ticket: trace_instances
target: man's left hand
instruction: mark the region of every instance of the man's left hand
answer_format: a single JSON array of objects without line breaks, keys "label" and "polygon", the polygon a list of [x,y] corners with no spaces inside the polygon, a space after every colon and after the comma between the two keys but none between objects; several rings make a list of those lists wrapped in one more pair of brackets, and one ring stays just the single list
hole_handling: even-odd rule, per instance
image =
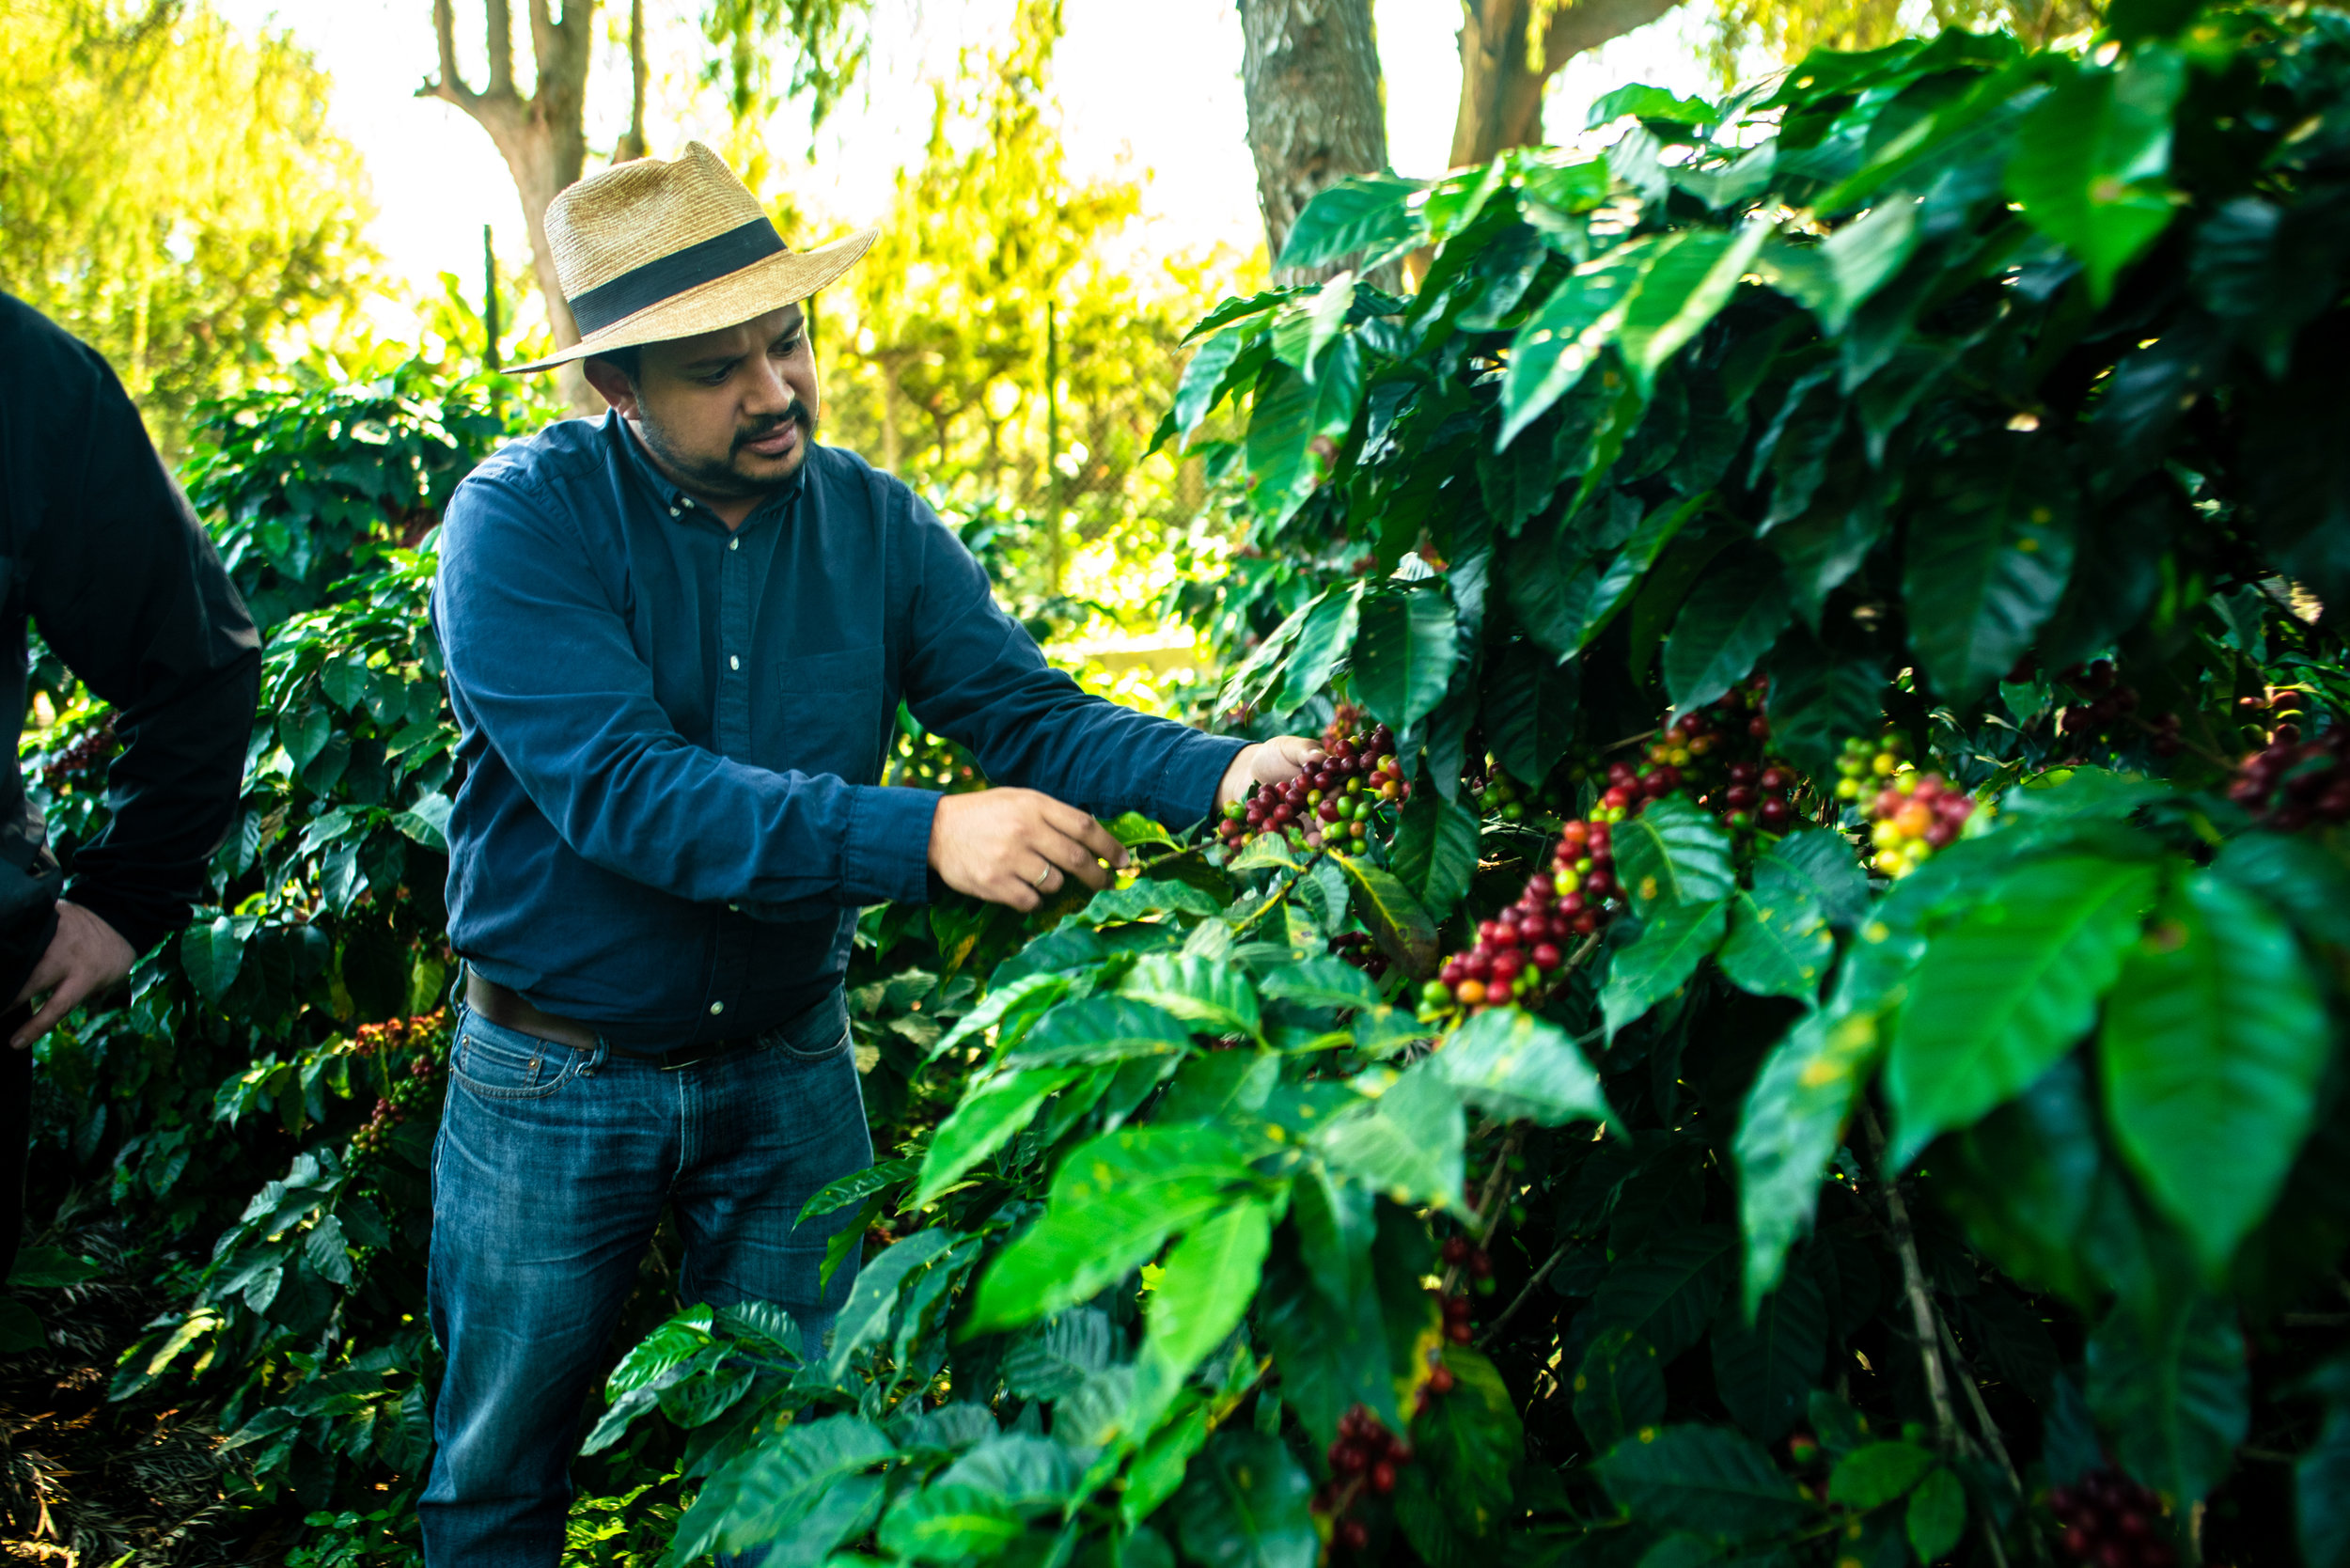
[{"label": "man's left hand", "polygon": [[10,1047],[25,1049],[87,997],[125,979],[136,956],[127,941],[104,921],[83,907],[62,900],[56,904],[57,931],[14,1001],[20,1003],[46,992],[48,1000],[8,1039]]},{"label": "man's left hand", "polygon": [[1234,757],[1216,791],[1216,808],[1219,812],[1235,801],[1244,798],[1252,783],[1277,784],[1286,782],[1325,756],[1319,743],[1305,736],[1281,736],[1243,747]]}]

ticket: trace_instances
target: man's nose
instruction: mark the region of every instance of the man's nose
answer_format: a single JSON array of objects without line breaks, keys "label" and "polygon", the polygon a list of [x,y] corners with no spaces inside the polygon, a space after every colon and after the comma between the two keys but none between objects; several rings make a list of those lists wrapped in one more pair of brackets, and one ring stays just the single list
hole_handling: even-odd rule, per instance
[{"label": "man's nose", "polygon": [[770,417],[789,414],[794,402],[795,393],[781,373],[779,367],[770,358],[761,355],[758,360],[745,398],[744,413],[760,417]]}]

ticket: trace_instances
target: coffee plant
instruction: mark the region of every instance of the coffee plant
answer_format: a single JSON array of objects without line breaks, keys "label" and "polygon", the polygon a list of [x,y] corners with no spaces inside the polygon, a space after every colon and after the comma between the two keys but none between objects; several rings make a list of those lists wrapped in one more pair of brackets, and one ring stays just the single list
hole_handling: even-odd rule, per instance
[{"label": "coffee plant", "polygon": [[[2341,1022],[2349,957],[2349,460],[2337,368],[2350,346],[2350,28],[2338,14],[2135,0],[2079,51],[1966,33],[1810,60],[1720,103],[1628,86],[1599,104],[1605,155],[1527,149],[1435,181],[1349,180],[1307,209],[1284,259],[1352,272],[1224,305],[1202,322],[1162,437],[1199,442],[1235,535],[1230,560],[1172,596],[1230,661],[1214,712],[1247,733],[1324,733],[1314,772],[1206,825],[1116,821],[1134,870],[1026,916],[959,901],[866,911],[851,968],[852,1020],[880,1163],[817,1196],[807,1215],[851,1213],[826,1265],[862,1267],[829,1341],[811,1346],[778,1309],[678,1301],[675,1237],[658,1240],[583,1433],[572,1560],[680,1562],[767,1545],[771,1560],[1306,1568],[1310,1564],[2129,1563],[2350,1561],[2350,1165]],[[368,386],[258,397],[214,411],[190,481],[270,636],[243,813],[192,930],[141,963],[129,996],[43,1044],[36,1201],[65,1204],[18,1284],[88,1289],[99,1226],[159,1311],[109,1372],[123,1434],[196,1408],[225,1441],[222,1488],[305,1564],[410,1560],[437,1363],[420,1309],[449,965],[440,900],[453,743],[424,608],[439,505],[494,442],[543,416],[510,381],[436,386],[414,370]],[[24,759],[64,853],[102,823],[110,718],[43,666],[55,714]],[[967,755],[901,719],[892,781],[977,788]],[[1358,281],[1405,256],[1419,273],[1408,298]],[[15,1344],[66,1332],[10,1313]]]},{"label": "coffee plant", "polygon": [[[1109,891],[983,932],[914,1085],[948,1085],[952,1105],[808,1209],[857,1208],[870,1255],[829,1344],[809,1351],[768,1310],[687,1309],[622,1363],[590,1450],[650,1428],[683,1431],[689,1492],[670,1560],[771,1543],[778,1560],[1256,1564],[2341,1560],[2350,1545],[2341,1027],[2350,845],[2333,825],[2350,536],[2336,377],[2350,235],[2350,29],[2332,14],[2133,5],[2080,53],[1968,34],[1812,59],[1721,104],[1627,87],[1596,111],[1622,131],[1603,157],[1528,149],[1436,181],[1350,180],[1316,199],[1284,259],[1356,271],[1224,306],[1203,321],[1165,433],[1180,438],[1230,401],[1244,433],[1205,449],[1242,534],[1235,570],[1186,595],[1238,661],[1216,704],[1253,732],[1384,729],[1399,788],[1363,819],[1343,765],[1253,801],[1198,844],[1126,821],[1136,870]],[[1357,280],[1407,254],[1426,264],[1409,299]]]}]

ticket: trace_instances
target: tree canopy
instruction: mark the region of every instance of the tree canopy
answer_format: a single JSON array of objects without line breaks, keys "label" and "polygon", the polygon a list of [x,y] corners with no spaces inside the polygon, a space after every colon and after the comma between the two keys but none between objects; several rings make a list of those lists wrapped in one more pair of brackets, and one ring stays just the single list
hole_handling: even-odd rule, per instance
[{"label": "tree canopy", "polygon": [[0,284],[96,347],[114,365],[165,445],[177,445],[193,403],[237,388],[308,341],[336,341],[375,259],[360,234],[370,213],[358,155],[325,124],[331,83],[284,33],[241,34],[202,0],[27,0],[9,8],[0,64]]}]

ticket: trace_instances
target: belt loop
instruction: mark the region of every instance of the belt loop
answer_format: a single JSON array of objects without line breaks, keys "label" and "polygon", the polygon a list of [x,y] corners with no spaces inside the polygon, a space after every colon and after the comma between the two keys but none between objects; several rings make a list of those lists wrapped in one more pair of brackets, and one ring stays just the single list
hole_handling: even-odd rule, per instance
[{"label": "belt loop", "polygon": [[609,1047],[605,1038],[599,1033],[595,1038],[595,1048],[579,1066],[578,1075],[583,1078],[590,1078],[596,1075],[599,1068],[606,1058]]}]

